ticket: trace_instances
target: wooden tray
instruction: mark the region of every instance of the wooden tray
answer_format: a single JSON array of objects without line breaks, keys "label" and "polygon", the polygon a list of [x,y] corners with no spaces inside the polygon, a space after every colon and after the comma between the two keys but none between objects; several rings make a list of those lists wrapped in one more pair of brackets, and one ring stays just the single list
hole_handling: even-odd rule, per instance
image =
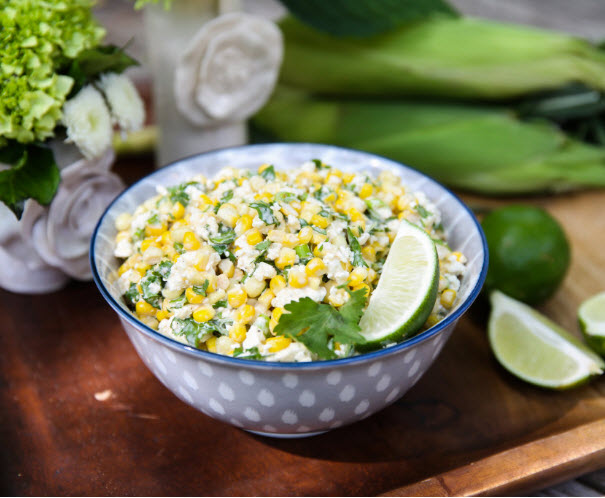
[{"label": "wooden tray", "polygon": [[[0,291],[0,491],[13,495],[367,495],[383,494],[436,495],[498,494],[526,492],[605,466],[605,378],[568,392],[550,392],[527,385],[507,374],[491,356],[485,336],[486,303],[478,302],[460,324],[433,367],[404,398],[382,412],[360,423],[305,440],[274,440],[256,436],[213,420],[184,404],[163,387],[141,363],[114,314],[91,283],[73,283],[60,292],[42,296],[20,296]],[[531,200],[544,206],[562,222],[573,244],[572,267],[563,287],[542,310],[567,328],[576,332],[575,312],[580,301],[605,287],[605,191]],[[132,181],[150,166],[122,170]],[[488,201],[468,197],[470,204]]]}]

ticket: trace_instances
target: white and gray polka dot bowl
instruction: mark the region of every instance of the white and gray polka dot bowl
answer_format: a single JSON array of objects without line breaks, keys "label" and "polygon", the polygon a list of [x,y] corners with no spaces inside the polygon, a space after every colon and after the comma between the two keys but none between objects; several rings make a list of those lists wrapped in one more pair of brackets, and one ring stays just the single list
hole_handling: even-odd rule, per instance
[{"label": "white and gray polka dot bowl", "polygon": [[[179,398],[209,416],[252,432],[275,437],[301,437],[313,435],[363,419],[379,411],[398,399],[415,384],[438,356],[460,317],[478,295],[486,274],[488,255],[483,233],[471,211],[453,194],[433,180],[408,167],[376,155],[332,146],[312,144],[262,144],[219,150],[184,159],[157,171],[127,189],[112,203],[99,221],[91,243],[91,263],[95,281],[102,294],[118,315],[139,356],[159,380]],[[198,172],[211,176],[224,166],[255,168],[268,161],[280,169],[293,168],[314,157],[343,170],[354,171],[366,170],[374,174],[386,169],[400,175],[411,190],[422,191],[441,209],[445,229],[452,248],[463,252],[470,262],[459,293],[459,303],[442,322],[412,338],[389,348],[345,359],[304,363],[279,363],[237,359],[195,349],[164,336],[138,321],[126,308],[112,280],[119,263],[112,255],[115,234],[114,219],[122,212],[132,212],[136,206],[155,194],[157,185],[168,186],[180,183]]]}]

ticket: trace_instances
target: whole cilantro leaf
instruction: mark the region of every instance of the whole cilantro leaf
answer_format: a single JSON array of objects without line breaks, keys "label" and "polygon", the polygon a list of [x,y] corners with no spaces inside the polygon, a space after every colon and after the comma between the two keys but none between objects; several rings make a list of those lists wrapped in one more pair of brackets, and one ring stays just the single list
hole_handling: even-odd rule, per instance
[{"label": "whole cilantro leaf", "polygon": [[307,297],[286,305],[285,310],[289,312],[282,314],[274,331],[276,335],[283,335],[304,344],[307,348],[321,359],[333,359],[337,356],[329,346],[330,339],[341,343],[354,345],[366,343],[365,339],[360,333],[359,321],[366,303],[365,290],[361,289],[359,291],[351,292],[349,301],[339,310],[328,304],[318,303]]}]

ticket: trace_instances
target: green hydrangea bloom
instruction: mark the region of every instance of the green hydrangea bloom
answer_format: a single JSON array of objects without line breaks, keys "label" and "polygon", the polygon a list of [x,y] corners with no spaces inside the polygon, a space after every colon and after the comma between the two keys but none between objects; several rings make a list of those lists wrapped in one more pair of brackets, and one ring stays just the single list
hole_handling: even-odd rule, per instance
[{"label": "green hydrangea bloom", "polygon": [[4,0],[0,16],[0,146],[7,139],[15,139],[23,144],[52,137],[54,128],[61,117],[61,108],[74,83],[71,77],[57,74],[58,69],[64,66],[82,51],[97,46],[106,33],[94,19],[91,12],[92,0]]}]

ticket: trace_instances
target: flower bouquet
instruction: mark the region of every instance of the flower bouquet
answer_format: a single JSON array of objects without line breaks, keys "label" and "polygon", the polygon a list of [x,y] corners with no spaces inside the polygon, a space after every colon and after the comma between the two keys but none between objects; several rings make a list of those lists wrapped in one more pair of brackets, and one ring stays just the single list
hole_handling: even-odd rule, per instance
[{"label": "flower bouquet", "polygon": [[122,74],[125,69],[138,63],[120,48],[102,44],[105,32],[91,14],[92,0],[6,0],[0,13],[0,198],[0,206],[0,287],[19,292],[46,292],[62,287],[69,277],[87,279],[91,277],[88,262],[88,246],[94,225],[105,207],[123,187],[121,180],[109,171],[114,158],[112,147],[114,128],[127,132],[140,128],[144,120],[144,106],[133,84]]}]

